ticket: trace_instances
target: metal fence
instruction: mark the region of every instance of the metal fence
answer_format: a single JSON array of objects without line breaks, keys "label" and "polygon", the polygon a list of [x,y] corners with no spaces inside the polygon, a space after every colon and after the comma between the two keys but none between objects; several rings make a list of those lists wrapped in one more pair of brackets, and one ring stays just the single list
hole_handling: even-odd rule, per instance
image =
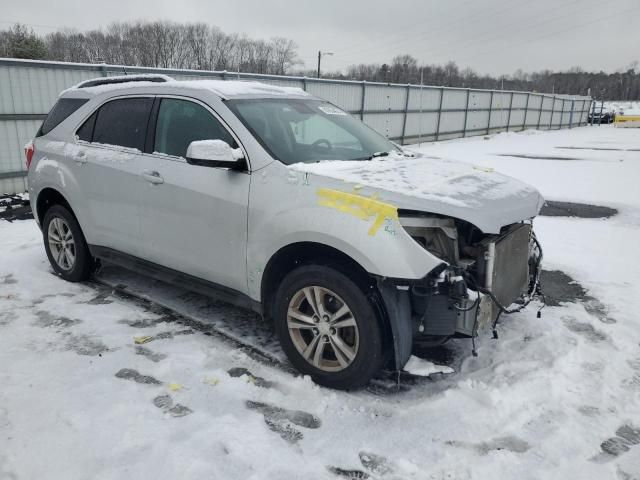
[{"label": "metal fence", "polygon": [[583,96],[553,95],[530,92],[487,90],[364,82],[226,72],[162,69],[153,68],[4,59],[0,59],[0,193],[14,193],[26,190],[26,173],[24,164],[23,145],[31,139],[61,91],[83,80],[95,77],[139,73],[164,73],[176,79],[231,79],[254,80],[277,85],[298,87],[327,100],[357,116],[374,129],[394,141],[405,144],[508,131],[517,131],[529,128],[544,129],[570,128],[586,124],[592,98]]}]

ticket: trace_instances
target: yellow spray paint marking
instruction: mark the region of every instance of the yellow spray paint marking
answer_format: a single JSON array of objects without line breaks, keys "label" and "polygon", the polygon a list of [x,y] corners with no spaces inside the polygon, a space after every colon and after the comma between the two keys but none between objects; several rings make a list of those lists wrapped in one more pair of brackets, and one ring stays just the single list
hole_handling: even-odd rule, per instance
[{"label": "yellow spray paint marking", "polygon": [[153,339],[153,337],[151,336],[137,336],[139,337],[134,337],[134,340],[135,344],[142,344],[147,343]]},{"label": "yellow spray paint marking", "polygon": [[368,231],[368,235],[372,236],[376,234],[386,218],[398,220],[397,208],[390,204],[380,201],[375,198],[370,198],[360,195],[352,193],[348,193],[330,189],[320,188],[317,192],[319,205],[335,209],[339,211],[353,215],[365,221],[376,218]]},{"label": "yellow spray paint marking", "polygon": [[183,387],[184,386],[178,383],[171,383],[167,386],[170,390],[175,392],[176,391],[182,390]]}]

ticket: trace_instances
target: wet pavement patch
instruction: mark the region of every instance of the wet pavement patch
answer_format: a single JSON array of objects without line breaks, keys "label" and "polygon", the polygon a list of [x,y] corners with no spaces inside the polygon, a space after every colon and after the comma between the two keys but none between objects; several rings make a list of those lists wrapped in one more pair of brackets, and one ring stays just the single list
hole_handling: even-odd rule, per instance
[{"label": "wet pavement patch", "polygon": [[627,149],[608,147],[586,147],[564,146],[557,146],[556,149],[573,150],[582,150],[605,151],[627,151]]},{"label": "wet pavement patch", "polygon": [[548,160],[571,161],[579,161],[584,159],[572,157],[560,156],[537,154],[520,154],[512,153],[514,154],[507,153],[502,154],[494,154],[497,156],[510,157],[527,159],[540,160]]},{"label": "wet pavement patch", "polygon": [[596,218],[609,218],[617,214],[617,210],[609,207],[599,206],[579,203],[552,201],[546,201],[540,212],[540,216],[557,217],[568,217],[587,218],[591,219]]},{"label": "wet pavement patch", "polygon": [[594,297],[588,294],[581,284],[564,272],[557,270],[542,270],[541,275],[541,283],[545,297],[546,306],[559,306],[563,303],[569,302],[574,303],[581,303],[588,313],[598,318],[601,322],[609,324],[616,323],[615,319],[609,316],[607,307]]},{"label": "wet pavement patch", "polygon": [[125,368],[123,368],[116,373],[115,376],[120,379],[131,380],[137,383],[146,384],[156,385],[160,385],[162,383],[160,381],[151,376],[145,375],[140,374],[137,370]]}]

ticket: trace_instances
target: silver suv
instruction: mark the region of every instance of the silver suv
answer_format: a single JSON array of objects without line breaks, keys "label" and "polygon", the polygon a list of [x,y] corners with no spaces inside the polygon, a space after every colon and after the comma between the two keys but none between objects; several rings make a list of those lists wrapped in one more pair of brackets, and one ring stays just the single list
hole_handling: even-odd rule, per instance
[{"label": "silver suv", "polygon": [[282,346],[292,364],[319,384],[344,390],[362,386],[382,369],[402,370],[416,343],[436,345],[454,337],[474,337],[481,326],[494,323],[499,315],[521,309],[536,292],[541,252],[530,225],[544,201],[534,188],[486,168],[407,152],[338,107],[301,90],[240,81],[178,81],[160,75],[101,78],[84,82],[63,92],[26,150],[31,205],[43,233],[46,253],[56,274],[69,281],[87,280],[100,261],[114,263],[256,311],[273,322]]}]

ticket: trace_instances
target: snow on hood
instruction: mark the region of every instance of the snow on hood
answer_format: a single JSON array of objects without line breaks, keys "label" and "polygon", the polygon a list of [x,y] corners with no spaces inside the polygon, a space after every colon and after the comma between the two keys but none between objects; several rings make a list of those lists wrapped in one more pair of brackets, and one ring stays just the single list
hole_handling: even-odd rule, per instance
[{"label": "snow on hood", "polygon": [[534,187],[488,168],[457,161],[434,157],[419,156],[407,157],[397,153],[367,161],[324,161],[311,164],[299,163],[288,166],[292,169],[371,188],[378,191],[380,197],[402,209],[416,210],[445,215],[466,220],[487,233],[499,233],[502,226],[535,217],[545,201]]}]

